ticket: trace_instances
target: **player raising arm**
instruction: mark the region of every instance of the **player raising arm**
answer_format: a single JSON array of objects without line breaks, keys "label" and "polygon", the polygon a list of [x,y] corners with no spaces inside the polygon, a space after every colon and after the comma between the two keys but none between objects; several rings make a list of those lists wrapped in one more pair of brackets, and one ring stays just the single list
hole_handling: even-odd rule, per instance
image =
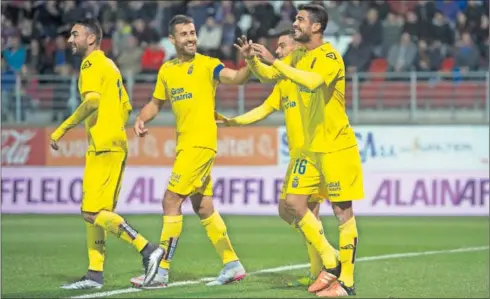
[{"label": "player raising arm", "polygon": [[[230,126],[237,125],[245,125],[254,123],[264,119],[275,111],[282,110],[284,113],[288,143],[290,155],[294,157],[296,152],[300,151],[304,143],[304,139],[301,120],[296,93],[290,91],[294,90],[293,84],[290,80],[284,79],[277,82],[272,92],[262,105],[242,115],[228,119],[224,119],[224,123]],[[323,266],[321,258],[313,246],[308,242],[306,242],[310,265],[310,270],[308,275],[288,284],[290,286],[307,286],[311,285],[319,274]],[[275,52],[281,59],[285,57],[296,48],[297,44],[294,40],[292,35],[292,31],[288,30],[279,34],[278,47]],[[318,220],[321,227],[322,225],[319,215],[320,205],[326,198],[319,196],[311,196],[308,202],[308,207]],[[288,213],[286,209],[285,200],[287,188],[287,184],[284,184],[281,194],[279,205],[279,215],[286,221],[288,221]],[[293,174],[294,165],[287,173],[284,182],[288,182]]]},{"label": "player raising arm", "polygon": [[54,150],[58,150],[57,143],[63,136],[69,130],[84,121],[89,143],[83,180],[83,196],[81,206],[82,216],[86,222],[89,265],[87,274],[75,282],[62,286],[63,289],[100,289],[103,285],[103,269],[105,256],[106,230],[134,246],[142,255],[145,268],[145,280],[149,281],[155,276],[159,263],[165,252],[156,245],[150,243],[120,216],[114,212],[123,176],[128,149],[125,127],[131,108],[129,98],[122,84],[121,74],[112,60],[108,59],[100,49],[100,42],[102,38],[102,29],[96,20],[86,19],[78,22],[73,26],[69,40],[74,55],[80,55],[83,59],[80,71],[78,86],[82,102],[73,114],[51,134],[51,146]]},{"label": "player raising arm", "polygon": [[[191,18],[183,15],[176,15],[170,22],[170,40],[176,48],[177,58],[162,65],[159,71],[152,99],[141,111],[136,120],[134,130],[138,136],[144,136],[148,131],[144,125],[157,115],[164,101],[170,101],[176,121],[177,140],[176,157],[173,168],[162,203],[164,216],[160,243],[167,253],[164,257],[152,286],[154,288],[164,287],[168,284],[170,264],[174,254],[182,231],[183,221],[181,206],[186,197],[190,197],[194,211],[201,218],[201,223],[225,266],[216,279],[207,285],[221,285],[242,279],[246,273],[231,244],[225,224],[213,205],[211,171],[217,154],[217,128],[215,120],[215,93],[219,82],[238,85],[245,83],[250,74],[247,66],[237,71],[225,68],[219,60],[196,53],[197,41],[195,27]],[[141,286],[142,276],[130,279],[133,285]]]},{"label": "player raising arm", "polygon": [[[308,290],[320,296],[331,297],[354,295],[354,264],[358,238],[357,227],[352,208],[352,200],[362,200],[364,196],[361,162],[354,133],[350,125],[345,109],[345,70],[341,56],[332,45],[323,42],[323,32],[327,26],[328,16],[324,8],[315,4],[299,5],[296,20],[293,25],[295,40],[302,44],[307,53],[295,62],[293,54],[283,62],[275,59],[263,46],[246,44],[240,48],[241,52],[248,56],[248,62],[250,67],[267,79],[287,78],[295,82],[295,90],[299,96],[299,104],[305,142],[304,146],[296,160],[302,169],[293,180],[284,183],[289,186],[286,204],[291,212],[291,221],[296,223],[303,232],[306,238],[318,250],[325,268]],[[340,255],[342,270],[340,276],[335,275],[336,266],[335,253],[331,251],[328,242],[321,234],[321,227],[316,224],[314,216],[306,209],[308,196],[314,191],[326,193],[331,203],[339,224],[339,236]],[[256,59],[250,59],[251,55],[256,55],[273,66],[266,66]]]}]

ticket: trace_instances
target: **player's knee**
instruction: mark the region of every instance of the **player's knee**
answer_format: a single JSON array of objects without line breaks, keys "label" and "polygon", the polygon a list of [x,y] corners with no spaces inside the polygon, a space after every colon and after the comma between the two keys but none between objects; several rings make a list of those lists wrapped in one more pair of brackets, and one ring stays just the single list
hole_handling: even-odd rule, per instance
[{"label": "player's knee", "polygon": [[186,196],[180,195],[171,191],[167,190],[165,193],[164,198],[162,202],[162,207],[165,215],[170,216],[177,215],[181,215],[181,207],[182,203]]},{"label": "player's knee", "polygon": [[289,214],[294,215],[295,220],[296,219],[301,219],[306,213],[308,209],[308,207],[307,203],[308,197],[307,196],[299,195],[288,195],[284,201],[285,203],[285,207],[288,213]]},{"label": "player's knee", "polygon": [[320,206],[319,202],[309,202],[308,205],[308,209],[314,214],[317,219],[319,219],[319,212]]},{"label": "player's knee", "polygon": [[89,223],[94,224],[95,222],[95,218],[97,217],[98,213],[94,213],[84,212],[82,210],[82,216],[84,220],[85,221]]},{"label": "player's knee", "polygon": [[281,218],[282,219],[289,224],[291,224],[293,223],[293,219],[292,215],[288,211],[285,200],[280,200],[278,207],[278,213]]},{"label": "player's knee", "polygon": [[338,221],[339,225],[341,225],[345,223],[353,217],[354,215],[352,207],[352,203],[351,201],[347,201],[345,202],[334,202],[332,203],[332,207],[334,214],[336,217]]},{"label": "player's knee", "polygon": [[211,196],[204,196],[200,194],[194,195],[196,196],[191,197],[192,206],[195,213],[197,215],[202,219],[206,219],[211,216],[214,212],[214,207],[213,203],[212,198]]}]

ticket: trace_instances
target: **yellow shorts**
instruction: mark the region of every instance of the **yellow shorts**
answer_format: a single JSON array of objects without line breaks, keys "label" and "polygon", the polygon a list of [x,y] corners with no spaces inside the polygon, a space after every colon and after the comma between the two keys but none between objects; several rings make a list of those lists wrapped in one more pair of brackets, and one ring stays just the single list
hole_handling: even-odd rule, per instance
[{"label": "yellow shorts", "polygon": [[211,172],[216,156],[216,152],[211,149],[195,147],[180,150],[177,154],[169,181],[167,189],[177,194],[186,196],[198,193],[208,196],[213,196]]},{"label": "yellow shorts", "polygon": [[103,210],[112,211],[115,209],[121,187],[126,161],[127,153],[123,152],[87,152],[86,157],[86,163],[83,180],[83,194],[81,208],[82,212],[87,212],[96,213]]},{"label": "yellow shorts", "polygon": [[291,161],[289,165],[281,194],[281,199],[285,199],[287,194],[311,195],[309,202],[321,202],[327,199],[331,202],[341,202],[346,201],[359,200],[364,198],[363,178],[361,161],[359,152],[357,146],[331,153],[300,153],[295,157],[291,157]]}]

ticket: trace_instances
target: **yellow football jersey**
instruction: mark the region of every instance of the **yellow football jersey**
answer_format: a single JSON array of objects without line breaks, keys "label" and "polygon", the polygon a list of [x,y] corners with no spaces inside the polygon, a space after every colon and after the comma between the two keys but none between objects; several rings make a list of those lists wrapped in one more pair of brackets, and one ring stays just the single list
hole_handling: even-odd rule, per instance
[{"label": "yellow football jersey", "polygon": [[217,127],[214,116],[215,106],[215,96],[218,83],[219,70],[223,69],[223,64],[217,59],[200,54],[196,54],[193,60],[183,62],[178,59],[171,60],[163,64],[159,71],[153,97],[163,101],[169,100],[176,119],[177,143],[177,151],[185,148],[194,147],[202,147],[217,151]]},{"label": "yellow football jersey", "polygon": [[326,43],[321,46],[305,54],[296,65],[297,69],[322,75],[325,83],[315,90],[310,90],[302,86],[296,84],[301,100],[300,108],[303,121],[307,150],[314,152],[332,152],[348,148],[356,145],[356,140],[354,132],[350,125],[345,106],[345,70],[344,63],[340,54],[330,43]]},{"label": "yellow football jersey", "polygon": [[87,92],[95,92],[100,94],[100,103],[98,109],[89,116],[85,121],[85,126],[87,133],[89,146],[87,151],[127,151],[128,147],[125,126],[128,119],[131,108],[130,100],[124,87],[120,71],[112,60],[106,57],[102,51],[98,50],[92,52],[82,61],[81,66],[78,84],[79,91],[82,98]]},{"label": "yellow football jersey", "polygon": [[270,96],[266,99],[265,103],[276,110],[282,110],[284,114],[286,131],[288,142],[289,151],[292,152],[296,150],[299,150],[303,147],[304,143],[303,129],[301,116],[298,105],[298,94],[295,88],[294,83],[286,79],[284,79],[277,82]]}]

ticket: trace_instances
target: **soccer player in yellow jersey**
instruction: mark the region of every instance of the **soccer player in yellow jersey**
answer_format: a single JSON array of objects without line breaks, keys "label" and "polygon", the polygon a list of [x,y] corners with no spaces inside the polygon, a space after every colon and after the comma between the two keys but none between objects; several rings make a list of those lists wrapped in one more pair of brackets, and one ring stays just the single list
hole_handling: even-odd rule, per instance
[{"label": "soccer player in yellow jersey", "polygon": [[[182,15],[173,16],[169,24],[170,34],[169,38],[176,50],[177,58],[163,64],[159,71],[155,88],[151,101],[142,109],[135,122],[134,129],[137,135],[143,136],[148,132],[144,125],[155,117],[165,101],[169,101],[176,120],[176,132],[177,142],[175,162],[162,203],[164,215],[160,244],[167,253],[160,264],[160,268],[151,287],[155,288],[164,287],[168,284],[170,264],[175,252],[182,231],[183,221],[181,206],[186,197],[190,197],[194,211],[199,217],[208,237],[221,258],[224,267],[216,279],[207,285],[221,285],[242,279],[246,273],[231,244],[225,224],[213,205],[211,171],[217,154],[217,127],[215,119],[215,93],[219,82],[238,85],[245,83],[250,75],[250,71],[245,67],[237,71],[225,68],[219,60],[196,53],[197,49],[197,37],[192,18]],[[131,278],[131,283],[137,286],[141,284],[142,277]]]},{"label": "soccer player in yellow jersey", "polygon": [[[303,52],[296,50],[282,61],[275,59],[263,45],[245,43],[241,48],[241,52],[247,57],[247,61],[254,73],[265,81],[287,78],[295,83],[295,90],[299,95],[299,104],[305,141],[301,151],[294,159],[293,171],[296,175],[287,183],[287,194],[285,202],[290,212],[290,221],[296,223],[307,239],[317,250],[322,258],[324,269],[308,290],[322,297],[333,297],[354,295],[354,265],[358,236],[357,227],[352,207],[352,200],[362,200],[364,196],[361,161],[354,133],[345,111],[345,70],[341,55],[331,44],[323,42],[323,32],[327,26],[328,16],[324,8],[313,4],[300,5],[293,27],[295,40],[302,44]],[[337,263],[334,252],[325,237],[313,214],[307,208],[308,197],[319,192],[328,196],[339,223],[339,238],[340,256],[342,271],[338,277],[335,273]],[[252,55],[257,56],[271,66],[264,65]]]},{"label": "soccer player in yellow jersey", "polygon": [[[287,79],[281,79],[275,86],[272,92],[262,105],[242,115],[232,118],[227,118],[222,121],[227,125],[230,126],[251,124],[263,120],[275,111],[283,110],[284,114],[290,156],[294,157],[302,148],[304,141],[301,116],[299,111],[297,94],[294,90],[293,82]],[[308,242],[306,242],[310,265],[310,270],[308,275],[288,284],[290,286],[308,286],[312,284],[321,271],[323,264],[317,250]],[[284,58],[296,48],[297,44],[293,37],[293,33],[290,29],[279,34],[278,46],[275,52],[280,59]],[[314,195],[308,201],[308,207],[318,220],[321,226],[323,226],[319,216],[320,204],[326,199],[322,196]],[[284,184],[280,197],[279,210],[279,214],[284,220],[288,221],[288,217],[284,199],[285,199],[287,190],[287,184]],[[289,168],[284,181],[286,182],[290,181],[296,161]]]},{"label": "soccer player in yellow jersey", "polygon": [[80,72],[78,86],[82,101],[76,111],[51,134],[51,146],[54,150],[58,150],[57,142],[72,128],[84,121],[89,144],[86,156],[86,164],[83,179],[83,196],[81,206],[82,216],[86,222],[89,265],[87,274],[77,281],[63,286],[62,289],[100,289],[103,285],[103,270],[105,255],[106,230],[134,246],[142,255],[145,268],[145,283],[151,281],[158,269],[158,265],[166,251],[157,245],[150,243],[120,216],[114,212],[123,176],[128,149],[125,125],[132,109],[129,98],[122,83],[121,74],[113,61],[106,57],[100,49],[100,44],[102,37],[102,30],[97,21],[90,19],[85,19],[76,23],[71,30],[71,35],[68,41],[72,47],[73,54],[83,57]]}]

